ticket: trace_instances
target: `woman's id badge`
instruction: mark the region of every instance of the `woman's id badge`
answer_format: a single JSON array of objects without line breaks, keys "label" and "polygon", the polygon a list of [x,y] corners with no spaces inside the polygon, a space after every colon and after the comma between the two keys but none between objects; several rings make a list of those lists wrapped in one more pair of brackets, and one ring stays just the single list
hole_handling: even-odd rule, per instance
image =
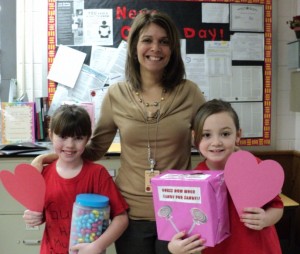
[{"label": "woman's id badge", "polygon": [[145,192],[150,193],[152,192],[151,179],[155,176],[159,175],[160,173],[160,171],[158,170],[146,170],[145,173]]}]

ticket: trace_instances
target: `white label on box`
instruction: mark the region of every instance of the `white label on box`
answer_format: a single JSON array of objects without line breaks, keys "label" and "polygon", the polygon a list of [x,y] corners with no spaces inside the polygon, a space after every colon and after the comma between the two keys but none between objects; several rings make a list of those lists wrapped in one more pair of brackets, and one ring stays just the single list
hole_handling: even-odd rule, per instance
[{"label": "white label on box", "polygon": [[187,179],[192,180],[204,180],[211,176],[208,174],[198,173],[200,174],[166,174],[160,177],[160,179],[169,180],[183,180]]},{"label": "white label on box", "polygon": [[188,203],[201,204],[201,191],[200,187],[193,187],[173,186],[158,186],[158,192],[159,200],[162,201],[179,202],[184,203]]}]

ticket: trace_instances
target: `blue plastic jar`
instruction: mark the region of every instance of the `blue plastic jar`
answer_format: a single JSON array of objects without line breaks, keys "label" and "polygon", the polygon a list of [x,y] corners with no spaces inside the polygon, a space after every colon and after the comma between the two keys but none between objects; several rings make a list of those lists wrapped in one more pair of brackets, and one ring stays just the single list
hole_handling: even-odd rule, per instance
[{"label": "blue plastic jar", "polygon": [[109,224],[110,210],[108,197],[96,194],[79,194],[76,196],[76,200],[73,206],[70,239],[70,246],[80,243],[90,243],[94,241],[99,238],[101,234],[105,231]]}]

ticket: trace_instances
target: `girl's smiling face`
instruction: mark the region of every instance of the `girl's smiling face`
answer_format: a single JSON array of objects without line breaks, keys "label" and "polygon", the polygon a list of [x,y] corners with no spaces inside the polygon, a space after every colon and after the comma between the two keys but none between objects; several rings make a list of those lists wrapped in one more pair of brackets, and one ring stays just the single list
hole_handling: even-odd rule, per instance
[{"label": "girl's smiling face", "polygon": [[234,152],[236,144],[239,142],[241,135],[241,130],[237,130],[234,123],[232,116],[227,112],[220,112],[222,113],[213,114],[207,117],[204,123],[203,128],[202,136],[201,140],[199,144],[199,150],[206,159],[207,166],[211,169],[224,169],[227,160],[230,155]]},{"label": "girl's smiling face", "polygon": [[166,31],[161,27],[153,23],[150,24],[150,25],[142,30],[140,34],[137,46],[137,54],[138,60],[140,64],[140,72],[153,72],[162,75],[165,68],[169,62],[171,54],[171,50],[169,44],[169,40]]},{"label": "girl's smiling face", "polygon": [[53,148],[55,152],[59,157],[60,160],[65,163],[72,163],[81,162],[81,156],[84,151],[86,145],[88,141],[88,137],[87,136],[77,137],[60,137],[60,136],[53,133],[50,135],[53,144]]}]

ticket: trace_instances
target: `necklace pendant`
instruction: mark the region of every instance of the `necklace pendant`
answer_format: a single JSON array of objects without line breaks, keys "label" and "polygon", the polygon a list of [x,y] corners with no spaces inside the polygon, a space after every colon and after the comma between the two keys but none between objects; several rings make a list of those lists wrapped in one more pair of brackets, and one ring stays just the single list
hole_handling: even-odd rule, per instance
[{"label": "necklace pendant", "polygon": [[153,112],[151,111],[147,111],[147,118],[148,120],[152,120],[156,118],[158,118],[159,112],[158,110],[157,110]]}]

